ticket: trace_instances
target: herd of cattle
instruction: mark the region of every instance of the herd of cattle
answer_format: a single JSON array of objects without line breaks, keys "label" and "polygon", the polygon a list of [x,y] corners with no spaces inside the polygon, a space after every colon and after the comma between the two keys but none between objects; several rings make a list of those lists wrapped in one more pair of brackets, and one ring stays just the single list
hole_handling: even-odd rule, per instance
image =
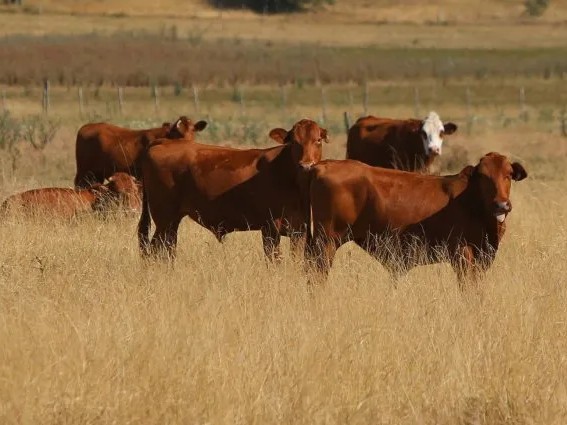
[{"label": "herd of cattle", "polygon": [[[505,230],[506,218],[512,208],[510,200],[511,180],[521,181],[528,175],[522,165],[494,152],[488,153],[475,165],[466,165],[458,174],[443,176],[429,175],[430,164],[441,154],[443,137],[458,130],[454,123],[443,123],[434,111],[424,119],[396,120],[370,116],[359,119],[348,132],[346,160],[322,160],[323,142],[329,143],[327,131],[312,120],[301,119],[289,130],[274,128],[268,135],[278,145],[264,149],[239,149],[196,143],[194,134],[207,128],[206,121],[194,122],[183,116],[174,123],[147,130],[132,130],[105,123],[90,123],[80,128],[77,135],[75,189],[55,188],[37,189],[10,196],[2,205],[2,210],[45,211],[69,218],[81,212],[108,208],[108,202],[120,203],[132,210],[142,211],[138,227],[139,246],[143,255],[174,258],[179,224],[186,215],[209,230],[221,241],[229,232],[260,230],[265,254],[274,261],[280,257],[280,236],[290,237],[292,251],[298,251],[303,242],[306,266],[324,278],[329,272],[336,251],[344,242],[353,241],[380,261],[395,278],[416,265],[447,261],[451,263],[460,281],[476,277],[492,263]],[[156,228],[151,241],[149,236],[152,218]]]}]

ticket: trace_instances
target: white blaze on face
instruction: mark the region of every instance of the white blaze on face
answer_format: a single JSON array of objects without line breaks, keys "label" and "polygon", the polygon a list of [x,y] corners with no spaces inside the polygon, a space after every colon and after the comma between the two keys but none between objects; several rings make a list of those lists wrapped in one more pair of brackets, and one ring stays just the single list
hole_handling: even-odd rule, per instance
[{"label": "white blaze on face", "polygon": [[443,124],[439,116],[436,112],[431,111],[425,119],[424,118],[422,129],[422,137],[424,145],[424,149],[427,155],[432,154],[440,155],[442,151],[442,142],[443,144],[442,134],[444,130]]}]

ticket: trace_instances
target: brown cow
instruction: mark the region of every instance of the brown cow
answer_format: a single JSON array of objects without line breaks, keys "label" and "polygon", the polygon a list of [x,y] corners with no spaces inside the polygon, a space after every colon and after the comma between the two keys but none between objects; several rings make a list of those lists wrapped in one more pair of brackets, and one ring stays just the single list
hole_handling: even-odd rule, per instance
[{"label": "brown cow", "polygon": [[428,173],[431,165],[437,156],[441,155],[442,150],[443,136],[452,134],[458,129],[454,123],[442,123],[437,113],[431,111],[424,120],[411,119],[405,120],[398,120],[369,116],[358,119],[348,132],[347,147],[347,159],[354,159],[375,166]]},{"label": "brown cow", "polygon": [[[304,230],[304,217],[297,177],[302,165],[307,167],[321,160],[322,141],[327,141],[327,131],[312,121],[304,119],[296,123],[290,131],[279,128],[271,130],[270,137],[282,145],[266,149],[238,149],[205,145],[196,143],[181,144],[168,140],[152,142],[142,163],[144,193],[143,208],[138,229],[140,247],[143,254],[156,253],[164,248],[172,259],[175,253],[178,227],[182,218],[187,215],[215,234],[219,241],[227,234],[234,231],[261,230],[265,254],[273,260],[279,256],[280,235],[288,235]],[[156,225],[156,230],[149,246],[150,213]]]},{"label": "brown cow", "polygon": [[190,141],[194,140],[194,134],[204,129],[207,124],[204,120],[194,123],[186,117],[182,116],[172,125],[165,123],[161,127],[142,130],[134,130],[120,127],[106,123],[92,123],[84,125],[79,129],[76,140],[76,159],[77,171],[74,182],[77,188],[87,187],[92,183],[101,183],[116,171],[126,172],[138,177],[139,173],[138,162],[140,155],[151,141],[162,138],[181,139]]},{"label": "brown cow", "polygon": [[10,196],[3,203],[0,209],[3,213],[10,212],[21,212],[27,214],[35,214],[48,215],[66,219],[72,218],[80,214],[95,211],[104,211],[112,204],[119,204],[130,210],[138,210],[140,205],[140,187],[135,178],[126,173],[119,172],[109,177],[107,184],[95,184],[86,189],[54,188],[44,188],[31,190]]},{"label": "brown cow", "polygon": [[504,155],[489,153],[475,166],[467,166],[458,175],[432,176],[368,166],[354,160],[323,161],[309,169],[309,209],[306,213],[312,223],[308,231],[305,255],[307,260],[326,276],[332,264],[336,249],[348,241],[353,241],[378,259],[395,277],[417,265],[447,261],[452,264],[461,282],[465,277],[475,277],[492,263],[505,229],[505,220],[512,208],[510,197],[511,180],[520,181],[528,176],[521,163],[511,163]]}]

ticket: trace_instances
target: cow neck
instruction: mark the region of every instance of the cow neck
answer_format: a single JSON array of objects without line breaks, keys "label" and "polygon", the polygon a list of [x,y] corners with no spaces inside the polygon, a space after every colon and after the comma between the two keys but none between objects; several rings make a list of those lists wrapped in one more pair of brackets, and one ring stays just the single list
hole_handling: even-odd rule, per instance
[{"label": "cow neck", "polygon": [[153,128],[149,130],[146,131],[146,133],[150,133],[153,136],[158,138],[162,138],[166,136],[168,132],[167,130],[161,127],[157,128]]},{"label": "cow neck", "polygon": [[421,170],[430,166],[434,158],[427,156],[423,146],[423,142],[419,133],[419,128],[420,122],[412,123],[408,126],[401,126],[398,138],[401,142],[401,149],[398,149],[396,153],[399,157],[399,160],[403,161],[402,166],[407,168],[410,171],[417,170]]},{"label": "cow neck", "polygon": [[278,176],[284,176],[287,178],[293,179],[295,182],[296,176],[296,170],[299,166],[293,162],[292,153],[292,147],[290,143],[287,143],[280,147],[281,151],[273,158],[272,165],[274,170]]},{"label": "cow neck", "polygon": [[474,220],[480,222],[483,230],[486,234],[486,240],[492,248],[497,249],[504,232],[505,227],[501,225],[492,214],[486,212],[480,190],[480,183],[478,175],[475,167],[475,170],[470,178],[469,178],[467,187],[463,192],[463,196],[462,198],[464,205]]}]

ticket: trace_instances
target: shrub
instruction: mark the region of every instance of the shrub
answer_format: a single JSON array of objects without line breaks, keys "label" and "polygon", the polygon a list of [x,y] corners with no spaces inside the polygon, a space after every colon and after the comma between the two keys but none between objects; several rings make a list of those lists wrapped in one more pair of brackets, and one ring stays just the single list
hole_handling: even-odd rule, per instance
[{"label": "shrub", "polygon": [[0,114],[0,149],[6,152],[10,158],[12,171],[15,171],[17,167],[17,161],[21,154],[18,145],[21,139],[21,128],[20,124],[16,119],[12,117],[8,111],[5,111]]},{"label": "shrub", "polygon": [[285,12],[300,11],[310,7],[320,6],[324,4],[333,4],[335,0],[209,0],[209,3],[218,8],[229,8],[233,9],[238,8],[244,8],[252,10],[256,12],[273,13],[280,13]]},{"label": "shrub", "polygon": [[525,5],[525,9],[528,15],[536,17],[543,15],[549,4],[551,0],[526,0],[524,4]]}]

